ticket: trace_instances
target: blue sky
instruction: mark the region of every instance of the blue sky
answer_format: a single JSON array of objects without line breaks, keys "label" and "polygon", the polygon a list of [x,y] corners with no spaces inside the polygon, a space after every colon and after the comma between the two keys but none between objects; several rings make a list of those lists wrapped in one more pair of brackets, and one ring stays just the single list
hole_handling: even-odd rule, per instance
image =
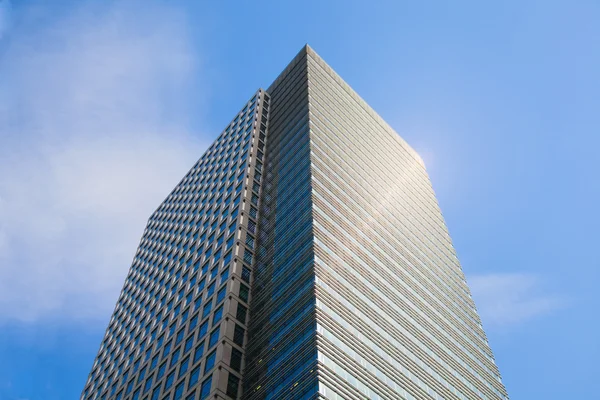
[{"label": "blue sky", "polygon": [[256,89],[268,86],[305,42],[310,44],[373,108],[423,156],[511,399],[588,399],[597,397],[600,325],[598,312],[600,196],[598,149],[600,145],[600,8],[598,1],[410,2],[364,2],[340,1],[268,2],[118,1],[0,1],[0,399],[77,399],[88,373],[147,217]]}]

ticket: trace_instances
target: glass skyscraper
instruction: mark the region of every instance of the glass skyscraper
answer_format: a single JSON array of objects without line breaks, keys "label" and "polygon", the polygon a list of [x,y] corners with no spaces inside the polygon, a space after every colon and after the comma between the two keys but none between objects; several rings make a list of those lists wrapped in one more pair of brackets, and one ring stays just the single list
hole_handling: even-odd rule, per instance
[{"label": "glass skyscraper", "polygon": [[311,49],[306,45],[266,91],[258,90],[150,218],[81,398],[85,400],[319,399],[508,399],[421,158]]}]

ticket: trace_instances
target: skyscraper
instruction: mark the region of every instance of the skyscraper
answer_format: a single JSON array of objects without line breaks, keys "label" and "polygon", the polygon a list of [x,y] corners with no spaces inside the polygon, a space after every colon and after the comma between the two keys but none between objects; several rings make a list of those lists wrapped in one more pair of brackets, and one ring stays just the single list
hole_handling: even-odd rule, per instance
[{"label": "skyscraper", "polygon": [[254,95],[150,218],[81,399],[157,400],[238,399],[508,399],[421,158],[312,50],[306,45],[269,88]]}]

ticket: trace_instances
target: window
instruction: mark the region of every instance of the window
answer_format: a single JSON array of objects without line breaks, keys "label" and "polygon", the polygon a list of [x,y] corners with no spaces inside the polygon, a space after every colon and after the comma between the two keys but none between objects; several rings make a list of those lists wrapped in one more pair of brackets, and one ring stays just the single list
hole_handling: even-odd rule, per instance
[{"label": "window", "polygon": [[198,291],[202,291],[204,289],[206,281],[205,277],[204,279],[201,280],[198,285]]},{"label": "window", "polygon": [[245,330],[240,326],[236,324],[235,327],[234,332],[234,336],[233,341],[240,346],[243,346]]},{"label": "window", "polygon": [[179,400],[182,398],[185,385],[185,380],[184,380],[178,384],[175,390],[174,399],[175,400]]},{"label": "window", "polygon": [[199,329],[198,338],[198,340],[202,339],[206,334],[208,329],[208,320],[204,322]]},{"label": "window", "polygon": [[[208,271],[208,266],[210,265],[210,261],[207,261],[202,267],[202,275],[206,275],[206,274]],[[212,253],[212,248],[211,248],[207,250],[205,256],[205,260],[207,260],[210,256]]]},{"label": "window", "polygon": [[255,241],[254,237],[249,234],[247,234],[245,243],[247,244],[250,249],[254,249],[254,245]]},{"label": "window", "polygon": [[169,354],[172,342],[170,341],[165,345],[163,353],[163,359]]},{"label": "window", "polygon": [[255,223],[251,220],[249,220],[248,223],[248,232],[250,232],[254,234],[256,233],[256,223]]},{"label": "window", "polygon": [[179,359],[180,353],[180,349],[177,349],[173,354],[170,365],[172,368]]},{"label": "window", "polygon": [[190,388],[197,383],[199,378],[200,372],[200,366],[198,366],[191,372],[190,377],[188,388]]},{"label": "window", "polygon": [[138,379],[138,382],[140,382],[144,379],[146,371],[146,367],[144,367],[140,372]]},{"label": "window", "polygon": [[212,309],[212,301],[204,306],[202,317],[203,318],[207,317],[210,313]]},{"label": "window", "polygon": [[194,360],[193,362],[194,364],[200,360],[203,357],[204,353],[204,342],[201,342],[196,348],[194,356]]},{"label": "window", "polygon": [[[194,292],[191,284],[190,287],[191,291],[187,293],[185,304],[187,305],[191,304],[193,298]],[[186,317],[187,319],[187,314],[186,314],[183,320],[185,320]],[[191,310],[191,307],[190,308]]]},{"label": "window", "polygon": [[217,294],[217,298],[216,303],[219,304],[220,302],[224,300],[226,293],[226,286],[223,286],[218,292]]},{"label": "window", "polygon": [[227,392],[226,390],[227,395],[234,398],[234,399],[237,398],[240,379],[232,374],[230,372],[229,375],[227,387]]},{"label": "window", "polygon": [[157,400],[159,399],[160,389],[160,385],[154,389],[151,400]]},{"label": "window", "polygon": [[151,388],[152,384],[152,380],[153,376],[150,376],[146,381],[146,382],[144,386],[144,394]]},{"label": "window", "polygon": [[214,366],[216,357],[216,350],[207,356],[207,357],[204,370],[204,373],[206,373],[211,370]]},{"label": "window", "polygon": [[213,295],[214,294],[215,286],[215,282],[214,282],[208,287],[207,292],[207,298]]},{"label": "window", "polygon": [[248,283],[249,283],[251,274],[250,268],[249,270],[247,267],[243,267],[242,270],[242,280],[243,280]]},{"label": "window", "polygon": [[233,370],[240,372],[241,368],[242,358],[242,352],[235,348],[232,348],[231,358],[230,365]]},{"label": "window", "polygon": [[190,321],[189,329],[190,333],[197,325],[198,319],[198,314],[196,314]]},{"label": "window", "polygon": [[221,320],[223,313],[223,305],[221,305],[215,312],[213,318],[213,326],[214,326]]},{"label": "window", "polygon": [[189,309],[190,308],[186,309],[183,313],[181,317],[181,324],[182,324],[187,320],[189,313]]},{"label": "window", "polygon": [[176,338],[175,345],[175,346],[179,344],[183,339],[185,332],[185,328],[182,328],[178,333]]},{"label": "window", "polygon": [[188,368],[189,361],[190,359],[188,355],[182,362],[180,366],[179,375],[178,375],[179,377],[183,376],[184,373],[187,372]]},{"label": "window", "polygon": [[209,395],[211,390],[212,380],[212,376],[211,376],[202,383],[202,385],[200,393],[200,400],[204,400],[204,399],[208,398]]},{"label": "window", "polygon": [[243,284],[240,284],[239,295],[240,299],[247,303],[248,302],[249,294],[249,288]]},{"label": "window", "polygon": [[175,375],[175,371],[174,371],[170,373],[166,379],[165,386],[164,390],[166,391],[172,386],[174,379]]},{"label": "window", "polygon": [[258,210],[255,207],[251,206],[249,213],[249,214],[251,217],[256,219]]},{"label": "window", "polygon": [[209,342],[208,347],[210,348],[215,345],[218,341],[220,332],[220,328],[216,328],[211,334],[209,338]]},{"label": "window", "polygon": [[229,276],[230,269],[228,266],[222,273],[221,275],[219,284],[223,284],[228,278]]},{"label": "window", "polygon": [[231,260],[232,256],[232,251],[230,251],[230,252],[226,254],[223,261],[223,265],[226,266],[228,265]]},{"label": "window", "polygon": [[157,378],[158,381],[164,374],[166,370],[166,366],[167,364],[165,361],[160,367],[158,371]]},{"label": "window", "polygon": [[247,313],[247,308],[241,304],[239,302],[238,304],[236,314],[236,319],[245,324]]},{"label": "window", "polygon": [[133,387],[134,383],[134,379],[133,379],[128,383],[125,393],[126,395],[130,393]]},{"label": "window", "polygon": [[158,354],[153,357],[155,358],[152,358],[152,362],[150,364],[150,371],[152,371],[155,367],[156,369],[156,364],[158,364]]},{"label": "window", "polygon": [[192,335],[186,340],[184,348],[184,354],[191,350],[192,347],[194,342],[194,335]]},{"label": "window", "polygon": [[211,272],[210,276],[209,281],[216,277],[218,272],[218,267],[215,266],[211,271]]},{"label": "window", "polygon": [[[226,249],[229,249],[233,246],[235,237],[233,234],[228,240],[226,245]],[[236,224],[232,225],[232,229],[230,229],[230,233],[234,231],[235,231],[235,225]]]},{"label": "window", "polygon": [[247,263],[247,264],[251,264],[252,262],[253,253],[247,249],[244,249],[243,261]]}]

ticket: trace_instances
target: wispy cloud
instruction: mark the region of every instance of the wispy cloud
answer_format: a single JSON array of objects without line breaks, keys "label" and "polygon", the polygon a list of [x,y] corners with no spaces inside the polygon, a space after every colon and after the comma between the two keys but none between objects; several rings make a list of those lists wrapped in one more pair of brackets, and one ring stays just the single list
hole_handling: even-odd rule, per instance
[{"label": "wispy cloud", "polygon": [[168,3],[154,1],[86,2],[62,15],[54,15],[53,7],[36,5],[13,15],[17,20],[2,40],[0,64],[0,320],[13,319],[30,320],[57,315],[74,318],[107,318],[123,281],[147,217],[199,156],[202,148],[197,138],[189,133],[189,109],[184,87],[192,84],[198,73],[196,58],[186,16]]},{"label": "wispy cloud", "polygon": [[565,306],[565,300],[559,296],[547,292],[540,278],[532,274],[516,273],[477,275],[468,277],[468,282],[484,325],[491,327],[504,328],[525,322],[534,318],[549,314]]}]

